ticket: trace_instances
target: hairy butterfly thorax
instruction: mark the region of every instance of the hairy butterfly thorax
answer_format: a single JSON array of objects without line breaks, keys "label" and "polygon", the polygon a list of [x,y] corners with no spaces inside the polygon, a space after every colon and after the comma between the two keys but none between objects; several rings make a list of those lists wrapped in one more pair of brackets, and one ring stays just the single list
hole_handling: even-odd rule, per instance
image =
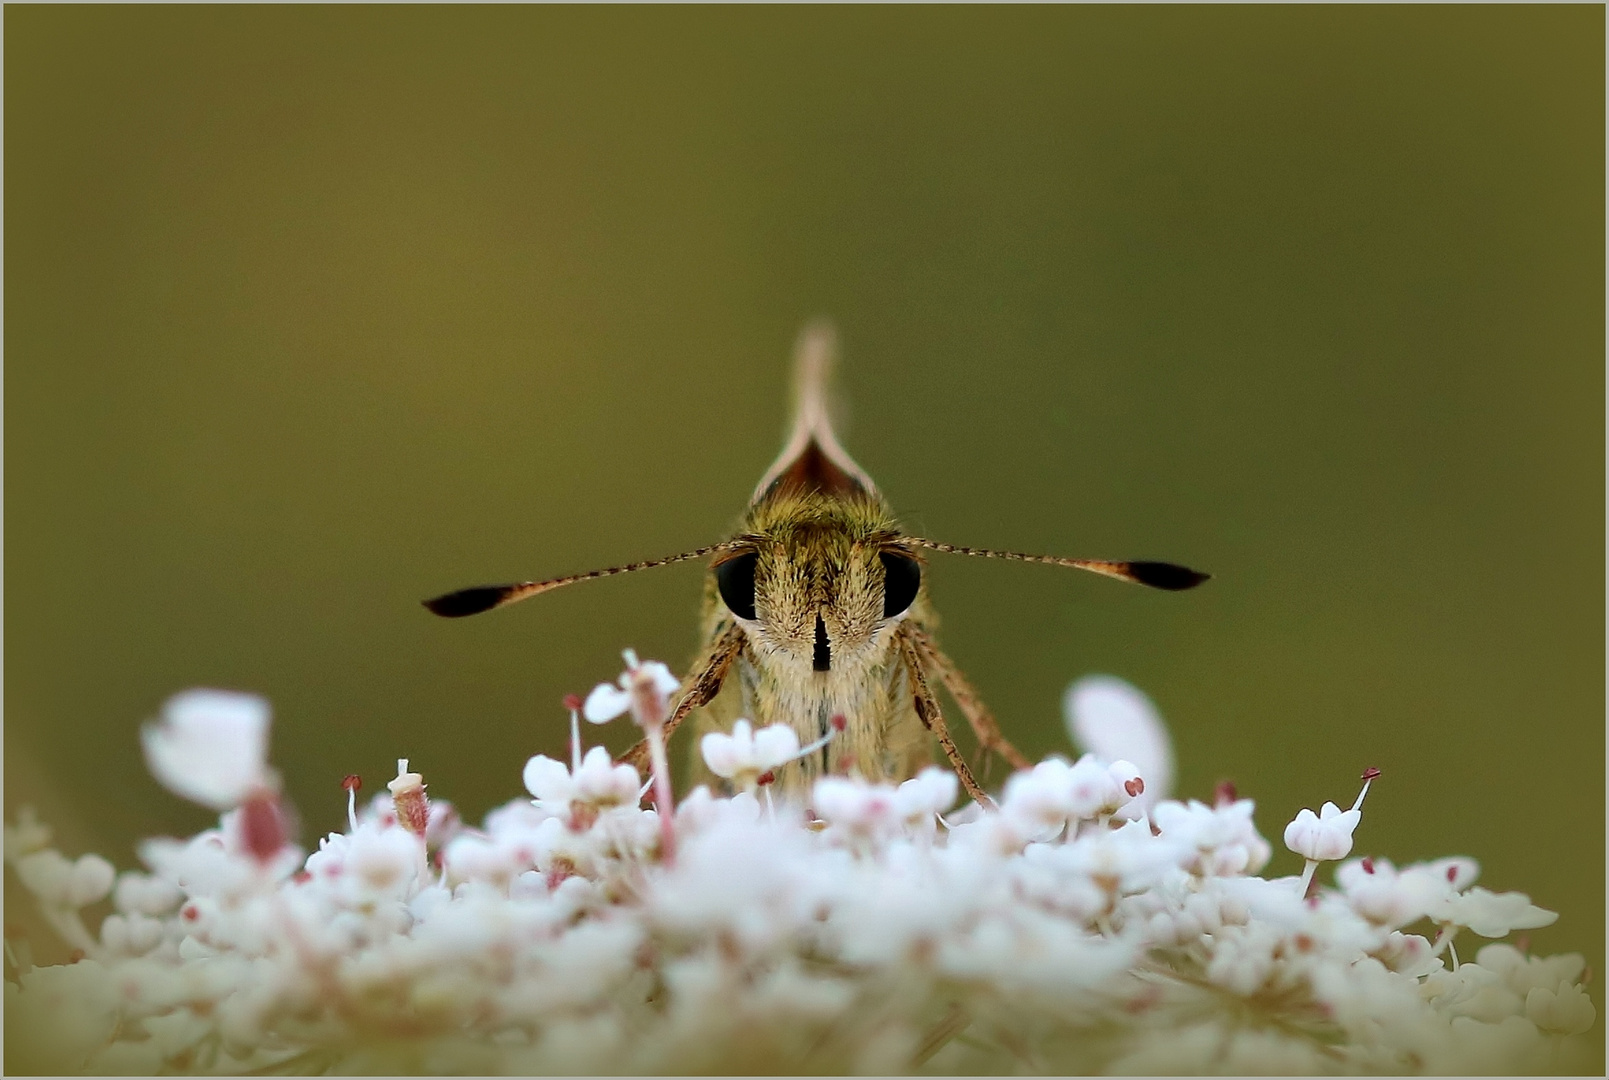
[{"label": "hairy butterfly thorax", "polygon": [[[974,799],[988,799],[949,734],[935,688],[943,686],[970,725],[982,750],[1023,768],[1028,760],[1010,744],[956,665],[940,650],[932,632],[935,619],[926,595],[924,551],[932,550],[1073,567],[1168,590],[1191,588],[1207,576],[1169,563],[1084,560],[959,547],[904,534],[875,484],[839,444],[828,414],[827,383],[835,345],[829,328],[807,327],[796,350],[796,405],[786,445],[758,485],[732,539],[670,557],[542,581],[465,589],[425,602],[432,612],[450,617],[474,614],[582,580],[708,556],[700,653],[683,683],[665,735],[691,715],[699,732],[729,731],[740,717],[759,727],[785,723],[811,751],[775,771],[771,780],[780,795],[803,797],[815,776],[849,772],[871,780],[905,780],[940,749]],[[694,773],[700,781],[723,787],[694,752]],[[646,749],[640,744],[624,756],[641,768]]]}]

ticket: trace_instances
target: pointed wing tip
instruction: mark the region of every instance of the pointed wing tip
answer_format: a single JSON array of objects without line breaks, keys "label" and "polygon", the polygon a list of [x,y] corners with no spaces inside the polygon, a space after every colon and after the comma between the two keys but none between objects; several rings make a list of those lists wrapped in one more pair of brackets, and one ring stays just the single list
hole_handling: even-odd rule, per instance
[{"label": "pointed wing tip", "polygon": [[1211,575],[1175,564],[1160,562],[1131,562],[1126,566],[1135,581],[1148,586],[1168,591],[1181,591],[1193,588],[1210,579]]},{"label": "pointed wing tip", "polygon": [[819,353],[823,351],[830,355],[837,350],[837,332],[835,323],[827,317],[819,317],[809,321],[802,327],[796,342],[796,354],[802,356],[807,353]]},{"label": "pointed wing tip", "polygon": [[795,342],[794,413],[784,447],[756,487],[750,503],[754,505],[785,490],[820,490],[832,493],[857,491],[876,497],[876,485],[843,448],[834,429],[830,406],[832,371],[838,357],[838,335],[832,322],[821,317],[805,324]]},{"label": "pointed wing tip", "polygon": [[829,387],[838,352],[837,333],[832,323],[822,318],[806,324],[801,330],[795,344],[794,357],[794,430],[796,435],[801,427],[816,430],[824,426],[831,430],[828,415]]},{"label": "pointed wing tip", "polygon": [[485,612],[498,606],[508,596],[511,586],[484,586],[460,590],[422,601],[423,606],[436,615],[447,618],[458,618]]}]

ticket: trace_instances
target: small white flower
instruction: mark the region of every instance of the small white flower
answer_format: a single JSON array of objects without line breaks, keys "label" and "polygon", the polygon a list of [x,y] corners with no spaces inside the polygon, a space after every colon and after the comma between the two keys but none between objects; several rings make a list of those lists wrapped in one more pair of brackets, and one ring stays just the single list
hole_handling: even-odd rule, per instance
[{"label": "small white flower", "polygon": [[663,722],[669,698],[679,687],[680,683],[671,673],[667,666],[657,661],[640,662],[633,650],[625,650],[624,656],[627,667],[615,685],[600,682],[589,695],[582,706],[582,714],[590,723],[599,724],[607,722],[632,709],[639,724]]},{"label": "small white flower", "polygon": [[1466,928],[1483,937],[1500,938],[1514,930],[1540,928],[1551,924],[1558,919],[1558,914],[1533,905],[1527,895],[1519,892],[1494,893],[1479,887],[1445,898],[1428,914],[1438,922]]},{"label": "small white flower", "polygon": [[853,833],[868,834],[887,830],[900,821],[901,816],[896,808],[895,789],[887,785],[868,783],[858,778],[828,776],[817,779],[812,791],[812,808],[817,815],[833,825],[841,827]]},{"label": "small white flower", "polygon": [[1392,929],[1407,925],[1427,914],[1443,901],[1453,895],[1453,887],[1447,875],[1428,865],[1410,866],[1399,872],[1389,860],[1368,858],[1344,862],[1337,868],[1336,879],[1353,910],[1375,924]]},{"label": "small white flower", "polygon": [[159,876],[175,885],[191,897],[242,897],[259,884],[270,884],[261,880],[250,860],[228,849],[222,829],[206,830],[185,842],[159,838],[143,841],[138,848],[139,856]]},{"label": "small white flower", "polygon": [[1284,842],[1289,849],[1307,859],[1317,861],[1335,860],[1345,857],[1351,850],[1353,833],[1361,818],[1361,813],[1356,810],[1341,811],[1335,803],[1326,801],[1317,816],[1309,809],[1303,808],[1285,829]]},{"label": "small white flower", "polygon": [[1049,844],[1028,844],[1020,859],[1012,860],[1009,871],[1012,887],[1025,900],[1084,923],[1109,910],[1109,899],[1106,893],[1075,868],[1068,868],[1068,846]]},{"label": "small white flower", "polygon": [[1066,866],[1114,894],[1128,894],[1152,887],[1170,873],[1177,873],[1177,853],[1167,843],[1157,843],[1148,825],[1142,821],[1129,821],[1115,829],[1097,830],[1081,835],[1076,841],[1065,845]]},{"label": "small white flower", "polygon": [[1595,1021],[1596,1011],[1589,997],[1577,986],[1561,982],[1555,989],[1532,988],[1525,998],[1525,1011],[1527,1016],[1538,1028],[1555,1034],[1572,1035],[1587,1031]]},{"label": "small white flower", "polygon": [[718,776],[731,780],[741,790],[751,789],[762,774],[787,762],[798,753],[800,745],[796,733],[785,724],[773,724],[755,733],[747,719],[737,719],[730,734],[711,732],[704,735],[700,744],[701,753],[710,770]]},{"label": "small white flower", "polygon": [[561,816],[570,814],[573,802],[594,808],[637,804],[641,781],[635,769],[625,764],[616,765],[604,747],[592,747],[584,757],[580,767],[574,774],[562,763],[541,755],[534,756],[526,764],[523,778],[527,789],[534,797],[532,801],[539,808]]},{"label": "small white flower", "polygon": [[1030,770],[1013,774],[1007,781],[1001,799],[1001,808],[1007,819],[1018,824],[1035,839],[1050,839],[1063,828],[1073,813],[1071,766],[1062,759],[1053,757],[1038,763]]},{"label": "small white flower", "polygon": [[1117,759],[1107,766],[1107,770],[1115,785],[1112,803],[1102,808],[1102,814],[1130,820],[1137,820],[1145,816],[1147,811],[1157,800],[1146,797],[1151,788],[1138,766],[1125,759]]},{"label": "small white flower", "polygon": [[528,759],[522,774],[523,783],[536,805],[559,812],[567,810],[573,790],[570,768],[562,762],[543,755],[536,755]]},{"label": "small white flower", "polygon": [[954,805],[959,789],[958,777],[952,769],[930,766],[921,770],[917,776],[900,784],[894,794],[894,808],[907,825],[926,830],[936,825],[935,817]]},{"label": "small white flower", "polygon": [[1548,990],[1563,982],[1574,984],[1582,980],[1585,970],[1585,959],[1577,953],[1546,957],[1528,954],[1507,943],[1493,942],[1480,947],[1475,961],[1482,966],[1497,972],[1517,993],[1524,995],[1537,986]]},{"label": "small white flower", "polygon": [[[318,849],[311,853],[305,861],[304,869],[316,879],[336,879],[344,873],[346,858],[351,843],[351,835],[343,833],[331,833],[320,839]],[[363,828],[365,824],[360,824],[357,828]]]},{"label": "small white flower", "polygon": [[1495,973],[1470,962],[1449,970],[1440,970],[1428,976],[1423,986],[1423,993],[1450,1015],[1471,1018],[1485,1024],[1496,1024],[1523,1011],[1523,1000]]},{"label": "small white flower", "polygon": [[175,695],[165,703],[161,719],[143,726],[140,737],[148,766],[158,781],[178,795],[221,812],[237,804],[255,789],[272,784],[267,765],[267,743],[270,711],[267,702],[255,695],[197,688]]},{"label": "small white flower", "polygon": [[1214,937],[1212,955],[1207,971],[1207,979],[1239,995],[1251,996],[1277,980],[1281,974],[1278,956],[1287,946],[1289,939],[1279,928],[1253,920],[1249,924],[1227,928]]},{"label": "small white flower", "polygon": [[1270,847],[1257,831],[1252,819],[1254,801],[1245,799],[1210,807],[1193,798],[1184,804],[1170,800],[1157,803],[1150,813],[1164,840],[1180,845],[1187,854],[1182,865],[1193,875],[1219,877],[1258,872],[1267,862],[1271,853]]},{"label": "small white flower", "polygon": [[1104,761],[1130,761],[1145,782],[1144,789],[1124,811],[1125,815],[1141,816],[1170,793],[1174,774],[1174,761],[1171,740],[1166,726],[1154,704],[1143,692],[1116,676],[1092,675],[1078,679],[1068,687],[1063,700],[1064,716],[1073,739],[1083,749]]},{"label": "small white flower", "polygon": [[402,827],[382,828],[365,822],[351,836],[344,855],[343,871],[339,878],[344,894],[350,902],[364,904],[383,899],[402,900],[411,894],[424,867],[424,850],[414,835]]},{"label": "small white flower", "polygon": [[[1095,758],[1093,754],[1086,754],[1073,764],[1066,777],[1068,788],[1067,803],[1071,817],[1078,820],[1090,820],[1103,815],[1109,815],[1132,798],[1124,789],[1117,775]],[[1137,773],[1124,778],[1131,783],[1137,778]],[[1124,772],[1131,771],[1133,767],[1124,761]]]},{"label": "small white flower", "polygon": [[1351,808],[1343,812],[1334,803],[1325,801],[1318,816],[1305,807],[1285,829],[1284,840],[1289,849],[1305,858],[1310,864],[1304,872],[1302,885],[1304,890],[1313,870],[1312,863],[1344,858],[1351,850],[1353,833],[1361,819],[1361,807],[1372,780],[1380,774],[1373,768],[1364,771],[1362,788]]},{"label": "small white flower", "polygon": [[1392,931],[1383,946],[1372,954],[1394,972],[1413,978],[1421,978],[1443,968],[1443,961],[1435,955],[1431,943],[1421,935],[1406,935],[1398,931]]}]

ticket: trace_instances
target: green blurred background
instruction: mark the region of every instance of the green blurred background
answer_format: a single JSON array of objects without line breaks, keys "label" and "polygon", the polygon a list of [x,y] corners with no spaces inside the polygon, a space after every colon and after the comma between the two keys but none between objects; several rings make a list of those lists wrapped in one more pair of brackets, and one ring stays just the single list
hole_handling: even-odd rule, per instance
[{"label": "green blurred background", "polygon": [[472,818],[516,794],[525,757],[563,747],[562,695],[616,674],[623,645],[683,667],[694,647],[700,569],[687,565],[588,585],[472,621],[432,619],[417,601],[458,586],[580,570],[677,551],[721,538],[781,443],[791,340],[807,317],[830,315],[842,331],[849,446],[913,528],[954,543],[1187,562],[1217,575],[1198,592],[1169,596],[1051,569],[934,556],[930,583],[950,649],[1027,752],[1066,750],[1058,699],[1073,676],[1112,671],[1151,693],[1174,728],[1185,795],[1236,779],[1272,839],[1300,806],[1352,799],[1362,767],[1381,767],[1357,849],[1395,859],[1475,854],[1490,887],[1523,889],[1564,916],[1536,947],[1581,950],[1602,970],[1604,910],[1604,10],[1600,7],[583,8],[11,7],[5,16],[5,803],[37,802],[75,845],[130,863],[137,836],[203,827],[208,816],[158,789],[141,764],[136,731],[170,693],[195,684],[252,689],[275,703],[274,753],[311,838],[341,821],[344,773],[380,785],[403,754]]}]

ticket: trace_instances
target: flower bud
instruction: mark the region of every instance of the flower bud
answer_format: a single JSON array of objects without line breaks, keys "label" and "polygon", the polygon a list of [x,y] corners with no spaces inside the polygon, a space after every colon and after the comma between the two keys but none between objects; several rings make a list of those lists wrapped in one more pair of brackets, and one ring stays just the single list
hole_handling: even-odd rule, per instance
[{"label": "flower bud", "polygon": [[408,770],[408,759],[398,759],[398,776],[388,783],[388,788],[391,793],[398,821],[405,829],[424,839],[427,830],[429,819],[428,801],[421,775]]}]

